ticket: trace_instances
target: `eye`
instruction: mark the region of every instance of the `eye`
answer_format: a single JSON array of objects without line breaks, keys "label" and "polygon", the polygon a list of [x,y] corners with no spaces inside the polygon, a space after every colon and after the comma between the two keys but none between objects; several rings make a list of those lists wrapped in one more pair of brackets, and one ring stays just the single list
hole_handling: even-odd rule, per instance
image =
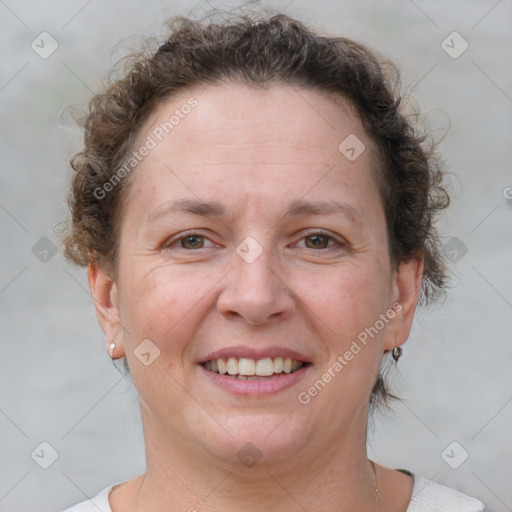
[{"label": "eye", "polygon": [[[189,251],[191,251],[208,247],[207,242],[210,242],[210,247],[214,245],[207,237],[195,232],[190,232],[170,241],[163,246],[164,249],[183,249]],[[343,246],[344,244],[336,239],[332,236],[322,232],[314,232],[303,237],[300,241],[305,241],[305,247],[309,249],[314,249],[319,250],[328,249],[337,246]]]},{"label": "eye", "polygon": [[165,244],[163,248],[170,249],[177,245],[178,249],[192,250],[197,249],[201,249],[205,247],[205,242],[209,239],[205,236],[194,232],[191,232],[186,234]]},{"label": "eye", "polygon": [[305,247],[313,249],[326,249],[336,245],[340,246],[344,244],[342,244],[336,240],[331,236],[321,232],[313,233],[308,235],[301,239],[305,241]]}]

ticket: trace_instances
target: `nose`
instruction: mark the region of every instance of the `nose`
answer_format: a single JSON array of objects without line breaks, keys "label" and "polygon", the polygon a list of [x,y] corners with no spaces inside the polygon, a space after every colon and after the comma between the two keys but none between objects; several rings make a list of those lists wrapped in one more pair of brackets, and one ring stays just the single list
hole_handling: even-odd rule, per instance
[{"label": "nose", "polygon": [[248,262],[236,252],[233,253],[233,267],[226,277],[225,286],[219,296],[217,303],[218,311],[227,316],[241,318],[251,325],[261,325],[278,318],[282,320],[290,316],[295,308],[293,293],[286,282],[286,278],[280,271],[275,258],[271,253],[271,249],[265,249],[254,261]]}]

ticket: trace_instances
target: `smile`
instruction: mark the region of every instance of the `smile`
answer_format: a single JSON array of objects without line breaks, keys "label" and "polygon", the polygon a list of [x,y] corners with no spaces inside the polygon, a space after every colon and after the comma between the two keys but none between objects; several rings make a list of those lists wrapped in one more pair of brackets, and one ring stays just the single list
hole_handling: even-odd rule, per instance
[{"label": "smile", "polygon": [[303,367],[307,363],[289,358],[277,357],[274,358],[268,357],[260,359],[241,358],[229,357],[206,361],[203,365],[207,370],[221,375],[225,375],[243,380],[260,380],[260,378],[267,379],[272,378],[283,373],[288,374],[293,373]]},{"label": "smile", "polygon": [[198,365],[201,372],[212,383],[230,394],[246,397],[259,397],[273,395],[298,384],[313,365],[311,363],[278,356],[273,358],[267,357],[259,359],[239,358],[231,357],[208,360]]}]

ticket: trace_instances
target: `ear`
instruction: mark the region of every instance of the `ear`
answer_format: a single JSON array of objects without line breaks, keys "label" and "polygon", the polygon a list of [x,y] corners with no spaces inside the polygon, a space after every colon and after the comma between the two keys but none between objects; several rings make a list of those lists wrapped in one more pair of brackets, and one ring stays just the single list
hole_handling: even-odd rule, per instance
[{"label": "ear", "polygon": [[112,342],[116,343],[115,354],[116,358],[125,356],[125,352],[123,338],[123,331],[121,326],[120,315],[118,289],[116,284],[113,279],[102,270],[97,262],[91,262],[88,267],[88,277],[89,285],[94,302],[97,317],[101,327],[106,337],[106,344],[107,352],[109,352],[109,347]]},{"label": "ear", "polygon": [[390,350],[405,343],[409,335],[422,284],[424,264],[423,256],[419,256],[401,264],[398,269],[393,278],[393,289],[394,303],[398,305],[392,309],[396,311],[396,316],[389,325],[384,347],[386,350]]}]

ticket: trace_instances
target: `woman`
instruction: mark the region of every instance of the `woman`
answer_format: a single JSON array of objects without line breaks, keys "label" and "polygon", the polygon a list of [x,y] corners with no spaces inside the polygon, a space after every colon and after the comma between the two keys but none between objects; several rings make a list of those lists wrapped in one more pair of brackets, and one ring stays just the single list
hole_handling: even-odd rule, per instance
[{"label": "woman", "polygon": [[417,303],[435,300],[444,287],[444,269],[433,219],[448,203],[437,161],[406,116],[392,80],[395,68],[361,45],[345,38],[320,37],[296,20],[280,15],[269,18],[246,17],[209,27],[183,18],[174,20],[168,40],[152,55],[137,58],[124,77],[93,98],[85,125],[85,148],[71,160],[75,172],[70,198],[73,219],[65,239],[67,258],[88,268],[89,284],[110,357],[123,359],[139,393],[146,449],[147,472],[131,480],[108,486],[94,499],[67,510],[75,512],[98,510],[116,512],[220,510],[291,510],[426,511],[433,510],[484,511],[484,503],[403,469],[387,468],[366,458],[367,421],[373,410],[393,399],[379,370],[384,357],[398,361],[410,330]]}]

